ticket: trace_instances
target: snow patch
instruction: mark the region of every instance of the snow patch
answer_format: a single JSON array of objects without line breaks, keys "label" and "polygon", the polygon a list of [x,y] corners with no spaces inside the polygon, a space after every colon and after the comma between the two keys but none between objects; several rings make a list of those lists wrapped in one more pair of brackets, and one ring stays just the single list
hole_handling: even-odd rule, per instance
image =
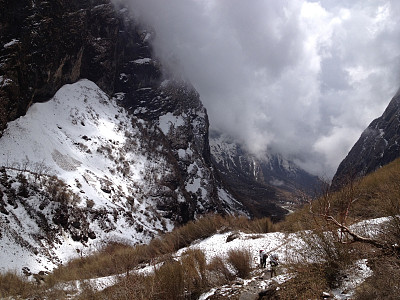
[{"label": "snow patch", "polygon": [[276,186],[282,186],[284,185],[284,181],[274,178],[274,179],[270,181],[270,184]]},{"label": "snow patch", "polygon": [[148,64],[153,60],[150,58],[140,58],[142,59],[137,59],[133,61],[135,64]]},{"label": "snow patch", "polygon": [[12,39],[11,41],[3,45],[5,46],[2,47],[7,48],[8,48],[14,45],[19,43],[19,40],[17,39]]},{"label": "snow patch", "polygon": [[363,259],[356,261],[357,262],[344,272],[348,274],[346,278],[342,283],[339,288],[333,290],[334,299],[342,300],[351,299],[353,298],[356,287],[365,281],[366,278],[372,276],[373,272],[367,265],[367,259]]},{"label": "snow patch", "polygon": [[171,113],[168,113],[164,115],[159,117],[159,126],[162,132],[166,135],[173,129],[178,127],[181,126],[185,125],[185,121],[182,116],[175,116]]},{"label": "snow patch", "polygon": [[51,154],[54,161],[60,168],[66,171],[75,171],[82,163],[79,161],[73,158],[68,155],[64,155],[57,150],[55,148]]},{"label": "snow patch", "polygon": [[12,80],[8,78],[4,78],[4,76],[0,76],[0,87],[6,87],[6,86],[11,84],[13,82]]}]

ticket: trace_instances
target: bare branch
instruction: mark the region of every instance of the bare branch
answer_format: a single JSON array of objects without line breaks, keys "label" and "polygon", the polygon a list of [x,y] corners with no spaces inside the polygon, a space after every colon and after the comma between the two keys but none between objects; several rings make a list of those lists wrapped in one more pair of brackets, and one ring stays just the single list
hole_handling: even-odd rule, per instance
[{"label": "bare branch", "polygon": [[[309,210],[317,225],[317,226],[321,227],[318,221],[318,217],[325,221],[327,227],[332,229],[332,226],[337,229],[339,234],[338,238],[341,243],[348,244],[358,242],[368,244],[380,249],[393,251],[400,254],[400,245],[390,243],[387,241],[382,241],[372,238],[365,237],[355,232],[347,225],[353,204],[359,199],[357,192],[357,185],[358,181],[353,180],[339,191],[337,191],[333,194],[331,194],[329,189],[324,189],[321,196],[315,201],[310,201],[310,206]],[[334,200],[339,201],[332,206]],[[317,202],[317,206],[313,204]]]}]

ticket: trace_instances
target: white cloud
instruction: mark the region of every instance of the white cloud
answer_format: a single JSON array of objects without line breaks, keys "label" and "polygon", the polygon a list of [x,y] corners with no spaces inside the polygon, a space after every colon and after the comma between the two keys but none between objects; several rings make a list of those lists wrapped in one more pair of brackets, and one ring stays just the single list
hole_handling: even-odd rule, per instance
[{"label": "white cloud", "polygon": [[359,138],[360,134],[359,130],[350,128],[342,127],[333,127],[331,131],[326,135],[319,137],[317,141],[313,144],[313,149],[320,154],[325,157],[326,164],[330,169],[334,169],[338,166],[341,161],[347,154],[350,147],[353,146],[355,140]]},{"label": "white cloud", "polygon": [[294,157],[304,166],[315,173],[332,175],[337,166],[368,124],[381,114],[400,85],[400,1],[380,0],[347,1],[327,0],[322,2],[293,0],[284,1],[205,0],[124,0],[130,3],[133,11],[154,27],[157,33],[154,45],[158,55],[178,72],[185,74],[199,92],[210,116],[211,125],[235,136],[254,152],[262,153],[268,148]]}]

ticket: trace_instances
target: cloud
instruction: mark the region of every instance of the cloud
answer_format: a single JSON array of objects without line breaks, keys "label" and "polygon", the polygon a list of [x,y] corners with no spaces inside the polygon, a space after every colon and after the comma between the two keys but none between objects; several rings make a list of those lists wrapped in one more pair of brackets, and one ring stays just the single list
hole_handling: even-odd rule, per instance
[{"label": "cloud", "polygon": [[354,144],[354,142],[359,136],[359,130],[350,128],[342,127],[333,127],[327,136],[322,136],[314,143],[313,147],[315,151],[324,155],[327,166],[332,169],[337,168],[341,161],[348,153],[347,148],[349,144]]},{"label": "cloud", "polygon": [[156,30],[155,51],[165,64],[187,77],[199,92],[202,100],[209,113],[211,126],[235,137],[255,153],[274,151],[290,156],[310,172],[332,176],[340,162],[369,123],[381,114],[400,85],[400,2],[394,0],[346,1],[328,0],[323,2],[294,0],[280,1],[251,0],[125,0],[137,16]]}]

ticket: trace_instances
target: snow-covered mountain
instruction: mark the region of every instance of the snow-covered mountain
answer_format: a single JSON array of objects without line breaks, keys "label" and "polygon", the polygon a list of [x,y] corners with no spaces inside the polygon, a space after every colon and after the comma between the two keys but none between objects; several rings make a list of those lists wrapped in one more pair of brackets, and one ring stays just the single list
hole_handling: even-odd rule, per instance
[{"label": "snow-covered mountain", "polygon": [[218,205],[213,205],[212,190],[206,190],[214,184],[209,172],[195,156],[191,147],[179,150],[177,154],[179,160],[187,163],[187,177],[182,175],[166,138],[170,131],[179,131],[185,120],[169,113],[159,117],[158,125],[133,116],[117,104],[116,99],[111,99],[97,86],[89,80],[81,80],[76,83],[62,87],[49,102],[33,104],[25,115],[9,123],[0,140],[0,161],[2,176],[0,187],[1,226],[0,241],[2,269],[27,267],[33,270],[53,267],[78,252],[86,252],[110,241],[122,241],[134,244],[148,241],[158,233],[171,230],[175,224],[183,221],[191,209],[197,214],[220,210],[227,211],[234,210],[235,204],[226,191],[219,189]]},{"label": "snow-covered mountain", "polygon": [[388,105],[382,116],[376,119],[364,130],[359,139],[352,148],[344,160],[340,164],[332,181],[332,186],[337,188],[344,184],[350,180],[358,177],[366,175],[391,162],[400,156],[400,88]]},{"label": "snow-covered mountain", "polygon": [[278,154],[267,153],[261,158],[251,154],[242,147],[233,139],[224,134],[212,130],[210,137],[210,143],[212,158],[220,173],[220,175],[239,199],[246,199],[242,201],[251,212],[257,216],[266,215],[278,218],[282,217],[285,213],[285,208],[291,209],[294,205],[301,203],[302,196],[314,192],[319,186],[319,181],[317,177],[310,174],[303,170],[291,161]]}]

